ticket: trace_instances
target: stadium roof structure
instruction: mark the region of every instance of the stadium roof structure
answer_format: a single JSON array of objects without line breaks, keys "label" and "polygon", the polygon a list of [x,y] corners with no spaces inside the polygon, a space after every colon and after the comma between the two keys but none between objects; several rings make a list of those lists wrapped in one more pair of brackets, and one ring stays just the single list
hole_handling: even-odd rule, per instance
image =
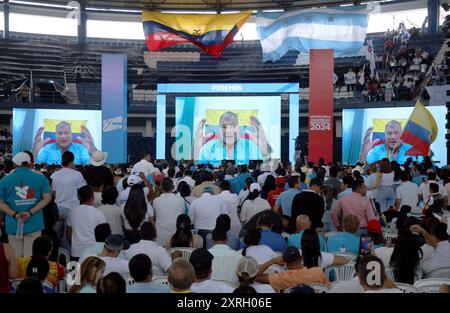
[{"label": "stadium roof structure", "polygon": [[[345,4],[358,4],[362,1],[325,0],[241,0],[78,0],[78,2],[84,1],[87,9],[124,10],[137,11],[146,10],[169,11],[207,11],[216,12],[233,11],[256,10],[287,10],[297,8],[305,8]],[[68,0],[48,0],[44,1],[26,0],[29,3],[41,4],[45,3],[49,4],[65,6],[68,4]],[[402,1],[393,1],[396,2],[404,2]]]}]

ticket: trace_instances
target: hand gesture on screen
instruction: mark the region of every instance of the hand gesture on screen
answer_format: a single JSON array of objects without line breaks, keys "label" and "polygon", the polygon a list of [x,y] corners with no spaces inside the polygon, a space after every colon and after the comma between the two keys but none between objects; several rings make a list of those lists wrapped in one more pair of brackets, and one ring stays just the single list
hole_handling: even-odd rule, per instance
[{"label": "hand gesture on screen", "polygon": [[255,116],[251,116],[250,119],[250,124],[256,128],[256,132],[251,132],[247,130],[246,129],[246,134],[253,140],[256,142],[262,154],[264,159],[268,159],[270,158],[271,148],[268,143],[264,128],[262,126],[260,122]]},{"label": "hand gesture on screen", "polygon": [[44,127],[40,127],[36,133],[33,144],[32,151],[33,155],[36,157],[41,149],[47,144],[51,141],[51,138],[46,138],[48,139],[43,140],[43,137]]},{"label": "hand gesture on screen", "polygon": [[194,135],[194,160],[198,160],[198,155],[204,143],[205,143],[209,140],[215,136],[215,134],[211,132],[212,133],[209,133],[205,136],[203,136],[203,130],[206,123],[206,119],[202,119],[198,124]]},{"label": "hand gesture on screen", "polygon": [[373,127],[370,127],[365,133],[363,140],[363,142],[359,158],[359,161],[365,161],[370,150],[375,146],[381,143],[382,140],[378,139],[377,139],[373,141],[371,140],[371,136],[373,129]]},{"label": "hand gesture on screen", "polygon": [[97,151],[97,147],[96,149],[92,136],[90,132],[87,128],[86,126],[81,126],[81,132],[84,136],[84,138],[79,136],[77,138],[88,151],[90,155],[91,154],[96,151]]}]

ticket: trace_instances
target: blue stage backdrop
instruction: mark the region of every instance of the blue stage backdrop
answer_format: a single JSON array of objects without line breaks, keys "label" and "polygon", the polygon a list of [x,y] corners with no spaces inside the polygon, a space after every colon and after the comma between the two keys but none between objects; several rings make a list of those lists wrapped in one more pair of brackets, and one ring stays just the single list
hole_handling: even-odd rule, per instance
[{"label": "blue stage backdrop", "polygon": [[127,157],[127,153],[126,149],[127,145],[127,56],[119,54],[104,54],[102,57],[102,135],[103,151],[108,152],[107,163],[126,163]]}]

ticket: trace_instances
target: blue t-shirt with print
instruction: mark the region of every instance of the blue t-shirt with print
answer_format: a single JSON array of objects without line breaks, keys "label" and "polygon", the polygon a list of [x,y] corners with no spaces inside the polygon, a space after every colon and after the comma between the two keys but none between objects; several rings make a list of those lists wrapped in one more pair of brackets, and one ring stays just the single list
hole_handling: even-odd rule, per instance
[{"label": "blue t-shirt with print", "polygon": [[[42,174],[35,172],[28,168],[21,167],[16,169],[10,174],[0,180],[0,200],[5,201],[11,209],[17,212],[25,212],[32,208],[41,200],[44,193],[50,193],[50,185],[48,179]],[[24,233],[30,233],[43,230],[44,226],[43,215],[42,210],[39,210],[24,223]],[[17,220],[8,214],[6,217],[6,231],[8,235],[16,235]]]},{"label": "blue t-shirt with print", "polygon": [[360,240],[360,236],[347,232],[343,232],[330,236],[327,240],[327,252],[344,252],[340,249],[343,248],[346,250],[345,252],[351,252],[355,254],[359,254]]}]

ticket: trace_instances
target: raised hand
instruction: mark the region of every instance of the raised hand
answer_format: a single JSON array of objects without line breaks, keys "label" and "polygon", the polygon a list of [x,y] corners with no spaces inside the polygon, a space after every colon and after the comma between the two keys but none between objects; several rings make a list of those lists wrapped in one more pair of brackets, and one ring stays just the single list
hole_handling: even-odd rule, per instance
[{"label": "raised hand", "polygon": [[43,140],[43,136],[42,136],[44,131],[44,127],[40,127],[36,133],[33,144],[32,151],[33,155],[36,157],[41,149],[47,144],[51,141],[51,138],[46,138],[48,139]]},{"label": "raised hand", "polygon": [[359,161],[363,162],[364,161],[365,161],[370,150],[375,146],[381,143],[383,141],[379,139],[377,139],[373,141],[371,139],[371,135],[374,127],[370,127],[370,128],[366,130],[363,140],[361,151],[359,157]]},{"label": "raised hand", "polygon": [[84,147],[88,150],[89,154],[91,154],[96,151],[97,151],[97,147],[96,149],[93,138],[90,132],[87,128],[86,126],[81,126],[81,132],[84,136],[85,137],[78,136],[77,139],[82,143]]},{"label": "raised hand", "polygon": [[262,154],[264,159],[266,159],[270,158],[271,147],[269,146],[265,132],[265,131],[260,122],[255,116],[251,116],[250,119],[250,124],[256,128],[256,132],[251,132],[247,130],[246,131],[247,135],[248,135],[254,140],[256,140],[256,142]]}]

